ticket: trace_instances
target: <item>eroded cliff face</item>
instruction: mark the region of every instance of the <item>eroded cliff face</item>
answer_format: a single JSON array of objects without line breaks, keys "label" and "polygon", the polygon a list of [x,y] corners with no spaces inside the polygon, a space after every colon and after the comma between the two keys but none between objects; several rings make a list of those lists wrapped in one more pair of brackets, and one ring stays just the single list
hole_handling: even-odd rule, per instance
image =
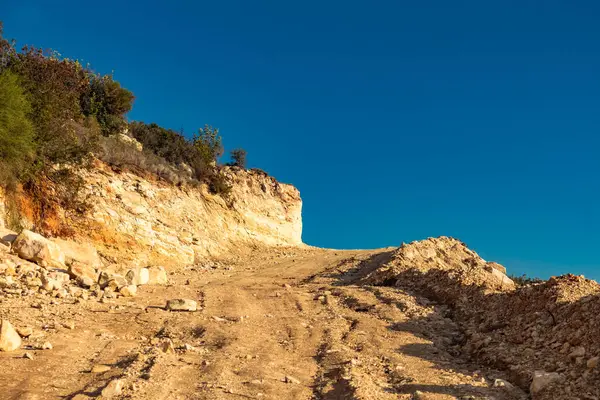
[{"label": "eroded cliff face", "polygon": [[[281,246],[302,246],[301,198],[298,190],[290,185],[280,183],[262,172],[228,168],[225,172],[233,187],[229,201],[209,193],[206,187],[192,188],[181,188],[144,178],[128,172],[116,173],[99,161],[93,170],[85,174],[87,202],[93,207],[86,217],[73,225],[77,241],[92,243],[103,257],[105,264],[148,265],[160,264],[168,266],[193,264],[206,257],[227,255],[240,249],[258,245]],[[0,192],[0,220],[5,221],[4,201]]]}]

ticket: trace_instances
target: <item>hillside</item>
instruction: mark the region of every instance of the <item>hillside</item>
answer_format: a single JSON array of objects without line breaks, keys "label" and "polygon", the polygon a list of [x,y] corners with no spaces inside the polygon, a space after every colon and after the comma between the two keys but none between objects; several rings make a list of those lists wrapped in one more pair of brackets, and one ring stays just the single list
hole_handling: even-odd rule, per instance
[{"label": "hillside", "polygon": [[[176,187],[124,171],[116,172],[100,162],[84,176],[92,206],[86,217],[73,220],[69,239],[47,238],[26,231],[14,233],[3,227],[0,249],[0,349],[3,367],[0,378],[6,399],[98,398],[163,399],[228,399],[232,398],[313,399],[591,399],[600,397],[599,343],[594,334],[600,324],[599,284],[581,277],[565,276],[531,286],[517,287],[501,265],[484,260],[458,240],[442,237],[375,251],[341,251],[311,248],[301,243],[301,200],[296,189],[257,172],[232,168],[226,173],[234,189],[229,203],[202,188]],[[20,219],[27,225],[26,213]]]}]

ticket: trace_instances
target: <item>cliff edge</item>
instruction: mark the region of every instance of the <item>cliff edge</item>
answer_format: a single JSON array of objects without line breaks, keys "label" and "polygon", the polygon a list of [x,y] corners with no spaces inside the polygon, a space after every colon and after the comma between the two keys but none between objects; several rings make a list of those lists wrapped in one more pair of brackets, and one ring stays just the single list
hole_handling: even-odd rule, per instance
[{"label": "cliff edge", "polygon": [[[187,265],[196,263],[200,259],[234,253],[240,248],[264,245],[273,246],[302,246],[302,222],[301,217],[302,201],[298,190],[293,186],[280,183],[260,170],[245,170],[233,167],[223,169],[232,189],[227,199],[210,193],[204,185],[197,187],[179,187],[128,172],[116,172],[103,163],[97,162],[95,168],[84,174],[86,184],[83,194],[91,208],[84,217],[70,222],[76,241],[91,244],[98,249],[106,264],[114,263],[143,266],[152,264],[171,265]],[[0,224],[6,224],[7,212],[4,196],[0,192]],[[21,223],[25,228],[33,228],[24,213]]]}]

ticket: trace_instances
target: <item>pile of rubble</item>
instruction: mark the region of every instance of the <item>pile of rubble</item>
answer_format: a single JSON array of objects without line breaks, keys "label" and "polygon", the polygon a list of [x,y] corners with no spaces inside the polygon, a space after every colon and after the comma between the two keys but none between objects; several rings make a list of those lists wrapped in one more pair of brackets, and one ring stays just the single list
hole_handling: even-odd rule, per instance
[{"label": "pile of rubble", "polygon": [[600,341],[598,337],[600,326],[600,285],[594,281],[571,275],[554,278],[542,283],[518,287],[505,275],[506,271],[501,265],[484,260],[458,240],[446,237],[439,237],[404,245],[393,253],[390,261],[371,273],[364,279],[364,283],[395,286],[422,294],[433,300],[451,307],[454,319],[462,327],[464,339],[454,344],[462,353],[509,373],[512,383],[530,391],[533,399],[600,399]]},{"label": "pile of rubble", "polygon": [[[18,234],[0,227],[0,304],[4,299],[17,298],[35,298],[39,296],[48,296],[52,298],[77,301],[93,300],[104,302],[120,297],[131,297],[136,295],[138,286],[150,284],[164,285],[168,283],[166,270],[158,265],[146,268],[135,267],[118,270],[115,266],[105,268],[99,256],[93,247],[57,239],[51,240],[33,232],[25,230]],[[8,320],[2,320],[0,327],[0,351],[12,351],[18,349],[21,344],[20,338],[28,337],[28,333],[12,326]],[[178,306],[180,310],[183,306],[177,304],[171,308]]]}]

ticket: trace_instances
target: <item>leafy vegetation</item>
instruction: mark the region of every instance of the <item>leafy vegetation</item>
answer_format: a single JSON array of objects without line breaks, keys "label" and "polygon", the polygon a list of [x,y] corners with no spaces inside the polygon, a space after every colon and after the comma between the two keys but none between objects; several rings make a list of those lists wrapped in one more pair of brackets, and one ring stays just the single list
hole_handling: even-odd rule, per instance
[{"label": "leafy vegetation", "polygon": [[[58,53],[27,46],[19,50],[14,42],[4,39],[0,21],[0,184],[8,190],[24,190],[34,202],[36,229],[45,230],[42,222],[62,208],[65,212],[83,213],[87,207],[79,189],[84,185],[77,170],[90,167],[95,156],[116,168],[127,168],[140,173],[149,173],[175,184],[206,184],[213,193],[226,196],[230,189],[218,163],[223,153],[222,139],[218,130],[206,124],[190,141],[181,133],[152,124],[140,122],[128,123],[126,115],[133,107],[134,95],[110,75],[102,75],[74,60],[61,57]],[[139,150],[132,141],[122,135],[128,135],[143,144],[143,151]],[[245,165],[245,152],[239,158],[235,165]]]},{"label": "leafy vegetation", "polygon": [[520,276],[514,275],[509,276],[510,279],[514,281],[517,286],[524,286],[534,284],[542,283],[545,281],[541,279],[533,277],[529,277],[525,274],[524,274]]},{"label": "leafy vegetation", "polygon": [[0,76],[0,180],[6,184],[14,185],[21,175],[23,170],[32,162],[35,151],[35,146],[33,132],[33,126],[28,116],[31,111],[31,107],[24,94],[23,90],[18,81],[18,76],[9,71],[4,71]]},{"label": "leafy vegetation", "polygon": [[242,168],[246,169],[246,160],[247,154],[246,150],[239,148],[241,149],[235,149],[230,152],[231,161],[228,165]]}]

